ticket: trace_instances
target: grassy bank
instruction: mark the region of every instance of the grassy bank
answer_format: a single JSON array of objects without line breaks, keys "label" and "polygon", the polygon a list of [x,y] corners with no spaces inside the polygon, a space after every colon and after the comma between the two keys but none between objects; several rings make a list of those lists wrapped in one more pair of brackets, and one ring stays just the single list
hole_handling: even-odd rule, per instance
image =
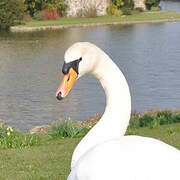
[{"label": "grassy bank", "polygon": [[128,16],[114,17],[116,16],[105,16],[93,18],[61,18],[57,20],[37,21],[34,20],[25,22],[24,25],[16,26],[11,28],[11,31],[19,32],[22,31],[32,31],[41,30],[54,29],[58,29],[70,27],[87,26],[91,26],[111,24],[126,24],[155,22],[162,22],[175,21],[179,21],[180,19],[180,13],[178,12],[170,12],[160,11],[158,12],[147,12],[136,14],[135,14]]},{"label": "grassy bank", "polygon": [[[46,134],[32,135],[28,134],[22,134],[21,132],[17,132],[10,127],[3,127],[1,124],[0,133],[0,179],[11,179],[15,180],[24,179],[51,179],[66,180],[70,170],[70,164],[72,153],[74,149],[77,144],[81,139],[97,122],[101,116],[96,116],[85,122],[73,122],[69,120],[63,121],[58,121],[54,123]],[[173,112],[164,110],[166,111],[153,111],[142,114],[136,113],[132,114],[131,121],[127,131],[127,135],[132,135],[132,134],[156,138],[161,140],[180,149],[180,111]]]},{"label": "grassy bank", "polygon": [[[80,140],[80,138],[69,138],[61,139],[49,140],[44,137],[41,137],[43,141],[41,145],[23,149],[16,149],[0,150],[0,179],[12,180],[27,179],[51,179],[66,180],[68,173],[69,175],[71,156],[73,151],[75,147]],[[160,126],[156,128],[152,129],[148,127],[139,128],[136,130],[136,134],[144,136],[154,137],[163,140],[163,141],[172,145],[180,149],[180,123],[176,123],[178,124],[164,125]]]}]

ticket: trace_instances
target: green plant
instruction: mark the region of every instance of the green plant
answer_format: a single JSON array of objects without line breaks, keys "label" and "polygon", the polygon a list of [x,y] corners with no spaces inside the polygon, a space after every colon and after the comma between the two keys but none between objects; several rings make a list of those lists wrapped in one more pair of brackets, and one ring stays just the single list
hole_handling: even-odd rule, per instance
[{"label": "green plant", "polygon": [[180,113],[178,113],[174,115],[173,118],[173,122],[176,123],[180,123]]},{"label": "green plant", "polygon": [[52,125],[51,130],[50,128],[49,135],[53,138],[59,137],[61,138],[68,137],[72,138],[77,136],[81,134],[80,133],[84,134],[85,129],[83,127],[76,125],[69,119],[66,120],[58,121]]},{"label": "green plant", "polygon": [[152,6],[151,9],[151,11],[160,11],[161,9],[161,7],[159,6]]},{"label": "green plant", "polygon": [[39,11],[41,11],[45,9],[56,9],[58,12],[60,16],[64,16],[66,15],[67,3],[66,5],[65,0],[25,0],[25,10],[32,16]]},{"label": "green plant", "polygon": [[33,19],[37,20],[41,21],[39,20],[44,20],[44,11],[38,11],[34,13],[34,15]]},{"label": "green plant", "polygon": [[152,7],[158,7],[160,3],[160,0],[146,0],[145,3],[147,9],[150,10],[151,10]]},{"label": "green plant", "polygon": [[24,12],[24,5],[22,0],[1,0],[0,3],[0,30],[8,30],[10,26],[21,23],[21,20],[23,20]]},{"label": "green plant", "polygon": [[122,15],[122,11],[121,10],[117,8],[118,7],[113,4],[110,4],[107,8],[106,12],[107,12],[108,15],[121,16]]},{"label": "green plant", "polygon": [[62,15],[62,17],[66,15],[67,5],[65,1],[66,0],[46,0],[46,2],[45,7],[56,11],[56,9],[61,17]]},{"label": "green plant", "polygon": [[170,111],[165,110],[163,111],[158,112],[156,117],[159,121],[160,125],[169,124],[173,123],[173,119],[172,114]]},{"label": "green plant", "polygon": [[112,0],[112,4],[115,5],[119,10],[122,6],[123,8],[124,2],[124,0]]},{"label": "green plant", "polygon": [[124,15],[132,15],[132,9],[130,8],[124,7],[121,9]]},{"label": "green plant", "polygon": [[131,9],[131,10],[134,9],[134,1],[132,0],[123,0],[123,7],[125,7]]},{"label": "green plant", "polygon": [[42,0],[26,0],[24,1],[25,7],[25,11],[28,12],[31,16],[35,16],[34,15],[37,11],[41,11],[45,5],[46,3],[46,1]]},{"label": "green plant", "polygon": [[138,7],[134,9],[135,11],[140,12],[144,12],[144,9],[140,7]]},{"label": "green plant", "polygon": [[147,114],[143,115],[143,116],[139,118],[139,126],[142,127],[146,127],[150,125],[153,121],[154,119],[151,115]]},{"label": "green plant", "polygon": [[12,127],[8,126],[6,129],[3,125],[1,128],[0,126],[0,148],[6,149],[9,148],[23,148],[30,147],[35,145],[39,145],[40,144],[40,140],[38,136],[22,133],[18,131],[14,131]]}]

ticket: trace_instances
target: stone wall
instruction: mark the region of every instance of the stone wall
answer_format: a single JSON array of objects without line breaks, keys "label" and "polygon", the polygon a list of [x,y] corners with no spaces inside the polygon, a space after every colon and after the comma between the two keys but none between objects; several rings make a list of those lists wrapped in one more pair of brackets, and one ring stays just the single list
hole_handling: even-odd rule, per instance
[{"label": "stone wall", "polygon": [[134,0],[134,8],[143,8],[141,9],[146,10],[145,1],[146,0]]},{"label": "stone wall", "polygon": [[[72,17],[81,16],[83,14],[84,10],[89,8],[94,7],[97,9],[97,14],[98,16],[105,15],[106,13],[106,9],[110,3],[112,1],[110,0],[66,0],[68,6],[67,15]],[[137,8],[141,8],[145,10],[146,8],[145,4],[145,0],[134,0],[134,7]]]},{"label": "stone wall", "polygon": [[77,17],[75,16],[79,16],[84,13],[82,12],[86,9],[94,7],[97,9],[97,14],[98,16],[103,15],[107,14],[106,13],[106,9],[109,4],[110,4],[110,0],[66,0],[68,6],[67,15],[68,16]]}]

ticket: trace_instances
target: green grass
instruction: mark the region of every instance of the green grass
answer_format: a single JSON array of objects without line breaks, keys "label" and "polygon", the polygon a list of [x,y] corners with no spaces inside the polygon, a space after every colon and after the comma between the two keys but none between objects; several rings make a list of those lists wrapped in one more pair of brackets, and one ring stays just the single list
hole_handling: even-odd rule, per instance
[{"label": "green grass", "polygon": [[20,27],[38,27],[45,26],[64,25],[78,25],[99,23],[102,24],[120,23],[124,24],[125,23],[131,23],[146,22],[168,20],[180,20],[180,13],[176,12],[169,12],[161,11],[159,12],[146,12],[138,14],[134,14],[134,15],[118,17],[110,16],[105,16],[93,18],[61,18],[57,20],[46,20],[40,21],[34,20],[26,22],[25,23],[24,25],[20,25]]},{"label": "green grass", "polygon": [[[5,149],[7,150],[0,149],[0,179],[12,180],[16,180],[23,179],[23,180],[30,179],[37,179],[35,180],[41,179],[66,180],[70,170],[70,166],[71,156],[74,149],[77,144],[80,140],[80,138],[69,138],[49,140],[49,138],[45,136],[42,136],[41,145],[28,148],[20,149]],[[143,136],[154,137],[174,146],[180,149],[180,123],[172,123],[174,124],[164,125],[158,126],[154,128],[147,127],[135,128],[133,130],[133,134],[137,134]],[[131,131],[132,134],[132,128]]]}]

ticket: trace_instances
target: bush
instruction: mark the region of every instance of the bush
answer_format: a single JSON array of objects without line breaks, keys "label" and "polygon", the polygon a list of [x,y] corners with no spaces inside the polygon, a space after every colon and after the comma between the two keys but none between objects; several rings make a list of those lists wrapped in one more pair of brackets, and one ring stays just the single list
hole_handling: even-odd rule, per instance
[{"label": "bush", "polygon": [[55,9],[57,10],[59,15],[61,16],[65,16],[66,14],[67,6],[65,2],[65,0],[25,0],[25,10],[33,17],[35,13],[38,13],[36,12],[41,11],[47,9]]},{"label": "bush", "polygon": [[180,123],[180,112],[179,114],[175,114],[173,118],[173,122],[176,123]]},{"label": "bush", "polygon": [[[112,13],[112,15],[117,14],[118,16],[122,13],[125,15],[131,15],[132,13],[133,8],[134,10],[134,1],[132,0],[113,0],[112,3],[113,4],[109,6],[107,10],[107,13],[111,15]],[[120,12],[117,11],[120,10]]]},{"label": "bush", "polygon": [[151,9],[151,11],[160,11],[161,9],[161,7],[159,6],[152,6]]},{"label": "bush", "polygon": [[147,9],[150,10],[151,10],[152,7],[158,7],[160,3],[160,0],[146,0],[145,3]]},{"label": "bush", "polygon": [[126,15],[132,15],[132,9],[125,7],[123,7],[122,10],[123,14]]},{"label": "bush", "polygon": [[23,20],[24,12],[24,5],[22,0],[1,0],[0,3],[0,30],[5,30],[9,29],[10,26],[15,25],[21,23],[21,20]]},{"label": "bush", "polygon": [[72,121],[68,119],[68,120],[59,121],[52,125],[51,129],[50,130],[49,134],[52,138],[56,138],[58,137],[62,138],[69,137],[71,138],[76,137],[83,136],[88,132],[88,128],[83,127],[76,125],[74,125],[76,124],[72,122],[74,121]]},{"label": "bush", "polygon": [[113,4],[112,4],[108,6],[107,10],[106,10],[108,15],[121,16],[122,15],[122,11],[117,8],[118,7]]},{"label": "bush", "polygon": [[134,9],[134,1],[132,0],[123,0],[124,3],[123,6],[124,7],[131,9],[131,10]]},{"label": "bush", "polygon": [[169,124],[173,123],[173,119],[172,114],[170,111],[163,110],[165,111],[162,111],[158,112],[156,118],[159,120],[160,124],[160,125]]},{"label": "bush", "polygon": [[40,144],[40,140],[38,136],[32,135],[27,134],[18,132],[19,131],[14,131],[12,127],[9,126],[6,128],[1,125],[0,130],[0,148],[6,149],[9,148],[23,148],[30,147],[35,145],[39,145]]},{"label": "bush", "polygon": [[45,19],[44,16],[44,11],[39,11],[34,13],[34,17],[32,17],[36,20],[40,20],[38,21],[43,20]]},{"label": "bush", "polygon": [[140,12],[144,12],[144,9],[140,7],[138,7],[134,9],[135,11]]},{"label": "bush", "polygon": [[44,18],[47,20],[54,20],[58,18],[59,18],[59,14],[57,9],[49,9],[51,8],[47,9],[44,11]]},{"label": "bush", "polygon": [[151,115],[147,114],[145,114],[145,115],[139,118],[139,126],[142,127],[146,127],[150,125],[153,121],[154,119]]}]

